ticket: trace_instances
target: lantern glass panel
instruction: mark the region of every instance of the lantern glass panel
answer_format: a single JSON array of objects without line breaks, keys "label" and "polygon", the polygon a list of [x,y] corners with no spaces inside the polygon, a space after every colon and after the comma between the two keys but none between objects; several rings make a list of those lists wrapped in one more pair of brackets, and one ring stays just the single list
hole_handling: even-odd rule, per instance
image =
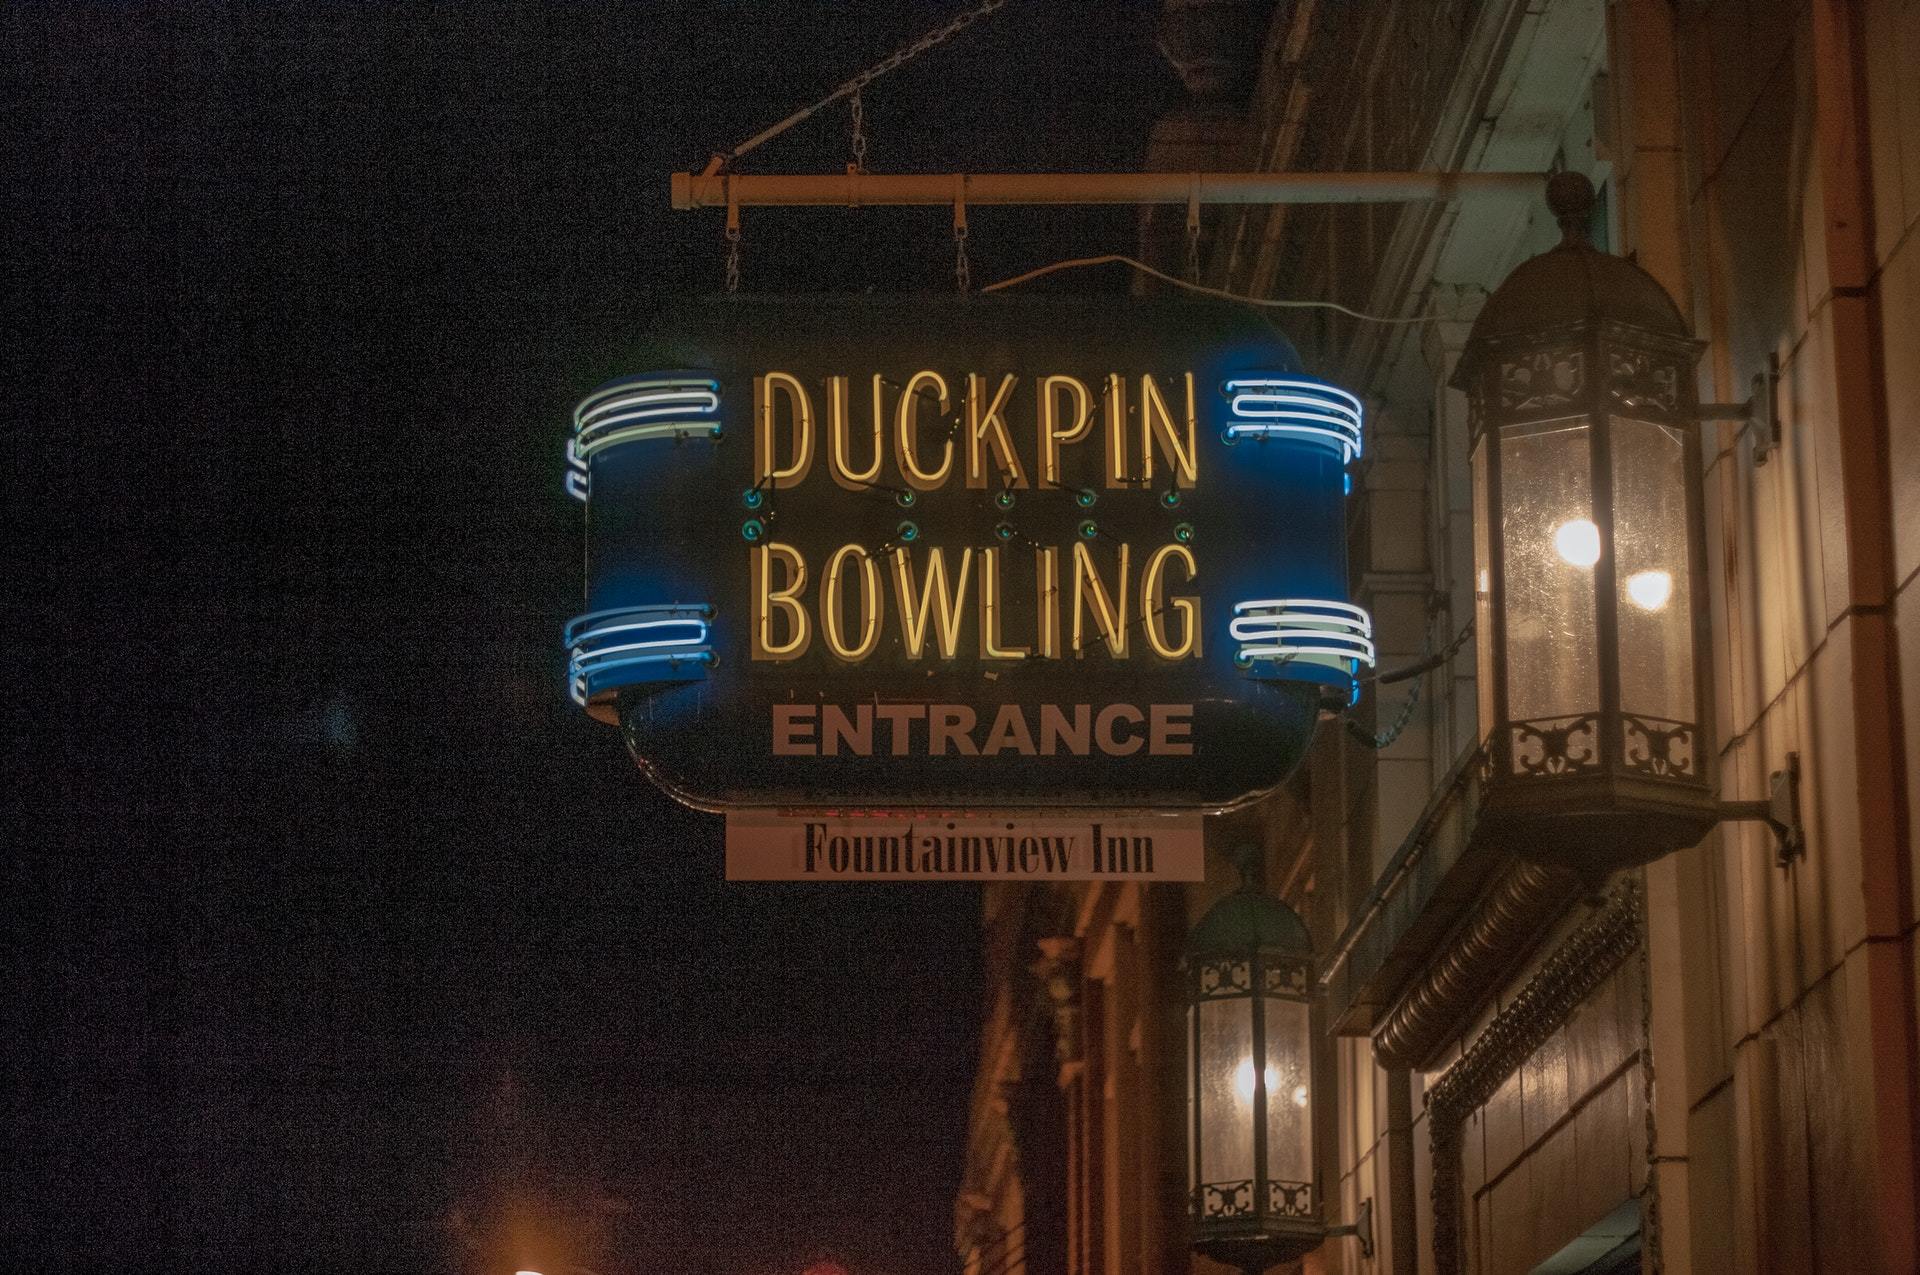
[{"label": "lantern glass panel", "polygon": [[1641,420],[1613,418],[1611,432],[1621,700],[1623,712],[1673,722],[1692,722],[1696,715],[1689,523],[1685,440],[1678,430]]},{"label": "lantern glass panel", "polygon": [[1484,436],[1474,447],[1472,455],[1473,528],[1474,548],[1474,588],[1478,722],[1478,738],[1484,741],[1495,727],[1494,692],[1494,639],[1491,558],[1486,465],[1488,444]]},{"label": "lantern glass panel", "polygon": [[1596,608],[1593,568],[1600,555],[1600,538],[1592,513],[1589,428],[1584,420],[1543,423],[1503,429],[1500,440],[1501,534],[1504,574],[1503,616],[1507,635],[1506,666],[1507,716],[1515,722],[1560,719],[1591,713],[1599,708]]},{"label": "lantern glass panel", "polygon": [[1309,1008],[1304,1002],[1269,998],[1265,1006],[1266,1043],[1268,1179],[1286,1183],[1309,1183],[1312,1178],[1312,1101],[1308,1065],[1310,1043]]},{"label": "lantern glass panel", "polygon": [[1204,1001],[1198,1007],[1198,1078],[1200,1091],[1198,1177],[1205,1183],[1235,1182],[1253,1179],[1252,998],[1240,996]]}]

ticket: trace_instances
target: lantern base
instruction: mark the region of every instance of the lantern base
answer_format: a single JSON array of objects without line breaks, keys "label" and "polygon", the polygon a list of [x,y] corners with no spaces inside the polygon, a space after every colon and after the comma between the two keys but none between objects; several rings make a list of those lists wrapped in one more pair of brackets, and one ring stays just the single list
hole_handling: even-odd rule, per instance
[{"label": "lantern base", "polygon": [[1679,784],[1616,774],[1487,782],[1481,791],[1476,838],[1500,846],[1529,862],[1569,868],[1597,884],[1616,871],[1643,865],[1698,843],[1722,817],[1719,803],[1705,785]]},{"label": "lantern base", "polygon": [[1215,1261],[1254,1275],[1286,1262],[1293,1261],[1323,1246],[1328,1232],[1319,1223],[1286,1225],[1229,1236],[1197,1239],[1192,1246],[1195,1251]]}]

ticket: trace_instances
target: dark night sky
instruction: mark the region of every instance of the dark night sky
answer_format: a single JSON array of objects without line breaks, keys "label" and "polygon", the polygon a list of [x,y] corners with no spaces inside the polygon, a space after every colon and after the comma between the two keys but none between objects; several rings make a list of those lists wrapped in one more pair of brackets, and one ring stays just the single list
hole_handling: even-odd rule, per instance
[{"label": "dark night sky", "polygon": [[[0,17],[5,103],[7,787],[13,835],[6,853],[4,1257],[8,1270],[510,1271],[520,1259],[622,1272],[785,1272],[832,1252],[859,1274],[953,1270],[951,1216],[980,1011],[976,893],[969,887],[726,887],[717,819],[679,810],[638,777],[613,731],[582,719],[564,696],[558,631],[579,600],[579,511],[559,485],[567,411],[662,299],[718,286],[720,217],[670,211],[665,178],[768,124],[957,10],[958,1],[590,5],[8,5]],[[1129,168],[1178,87],[1152,47],[1153,4],[1099,0],[1018,0],[869,91],[872,168]],[[748,289],[882,291],[952,286],[945,212],[749,211],[744,262]],[[1132,211],[974,211],[977,280],[1133,243]],[[755,171],[837,170],[848,158],[842,107],[752,156]],[[564,1234],[573,1248],[514,1251]]]}]

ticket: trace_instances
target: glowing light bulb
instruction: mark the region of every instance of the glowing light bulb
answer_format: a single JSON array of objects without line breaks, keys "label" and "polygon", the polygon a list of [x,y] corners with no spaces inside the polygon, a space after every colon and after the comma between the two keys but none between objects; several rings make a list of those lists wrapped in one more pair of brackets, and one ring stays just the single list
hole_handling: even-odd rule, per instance
[{"label": "glowing light bulb", "polygon": [[1561,524],[1553,533],[1554,547],[1561,558],[1571,565],[1583,568],[1591,567],[1600,559],[1601,547],[1598,528],[1592,521],[1585,519],[1574,519]]},{"label": "glowing light bulb", "polygon": [[[1243,1101],[1251,1102],[1254,1095],[1255,1085],[1255,1070],[1252,1060],[1248,1058],[1243,1060],[1235,1072],[1233,1081],[1235,1089]],[[1270,1093],[1279,1084],[1276,1069],[1269,1067],[1266,1071],[1266,1087]]]},{"label": "glowing light bulb", "polygon": [[1645,611],[1657,611],[1663,609],[1671,598],[1673,587],[1673,579],[1670,573],[1664,570],[1653,569],[1639,572],[1629,577],[1626,583],[1626,591],[1631,601]]},{"label": "glowing light bulb", "polygon": [[1308,1103],[1308,1090],[1306,1084],[1296,1085],[1292,1093],[1292,1100],[1296,1107],[1305,1108]]}]

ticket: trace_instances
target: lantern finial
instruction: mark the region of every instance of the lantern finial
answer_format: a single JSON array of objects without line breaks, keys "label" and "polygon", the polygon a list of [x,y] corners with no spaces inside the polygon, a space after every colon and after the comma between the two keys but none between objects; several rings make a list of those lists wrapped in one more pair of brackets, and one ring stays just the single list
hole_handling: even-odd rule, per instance
[{"label": "lantern finial", "polygon": [[1597,195],[1590,180],[1582,172],[1562,171],[1550,175],[1546,190],[1546,202],[1558,221],[1563,237],[1561,247],[1589,246],[1588,228]]}]

